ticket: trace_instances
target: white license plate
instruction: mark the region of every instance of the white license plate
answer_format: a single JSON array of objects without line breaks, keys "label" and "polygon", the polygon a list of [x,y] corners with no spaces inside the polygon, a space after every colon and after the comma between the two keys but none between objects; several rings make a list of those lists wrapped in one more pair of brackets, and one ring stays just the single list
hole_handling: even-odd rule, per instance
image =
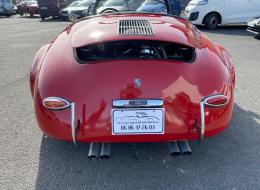
[{"label": "white license plate", "polygon": [[42,11],[43,10],[49,9],[46,7],[41,7]]},{"label": "white license plate", "polygon": [[62,14],[62,16],[68,16],[68,14]]},{"label": "white license plate", "polygon": [[114,135],[141,134],[163,134],[164,132],[164,109],[116,109],[112,110],[112,134]]}]

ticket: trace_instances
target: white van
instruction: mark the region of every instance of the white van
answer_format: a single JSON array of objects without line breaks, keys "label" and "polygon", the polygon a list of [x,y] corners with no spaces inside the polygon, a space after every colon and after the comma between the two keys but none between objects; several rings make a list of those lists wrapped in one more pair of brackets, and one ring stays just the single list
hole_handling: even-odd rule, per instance
[{"label": "white van", "polygon": [[187,19],[196,25],[205,25],[206,28],[211,29],[215,29],[218,25],[235,24],[245,24],[249,20],[257,16],[260,16],[260,0],[191,0],[185,9],[184,14]]}]

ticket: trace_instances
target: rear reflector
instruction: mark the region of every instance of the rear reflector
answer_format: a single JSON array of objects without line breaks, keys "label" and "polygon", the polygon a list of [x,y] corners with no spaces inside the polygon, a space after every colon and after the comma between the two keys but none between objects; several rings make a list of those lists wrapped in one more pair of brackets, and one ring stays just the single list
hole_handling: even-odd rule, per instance
[{"label": "rear reflector", "polygon": [[56,97],[47,97],[49,98],[45,98],[43,101],[43,106],[48,109],[53,110],[61,110],[69,108],[71,105],[71,103],[66,100],[62,98]]},{"label": "rear reflector", "polygon": [[210,107],[222,107],[228,104],[229,101],[227,100],[229,100],[227,96],[223,95],[215,95],[207,97],[204,101],[204,105]]}]

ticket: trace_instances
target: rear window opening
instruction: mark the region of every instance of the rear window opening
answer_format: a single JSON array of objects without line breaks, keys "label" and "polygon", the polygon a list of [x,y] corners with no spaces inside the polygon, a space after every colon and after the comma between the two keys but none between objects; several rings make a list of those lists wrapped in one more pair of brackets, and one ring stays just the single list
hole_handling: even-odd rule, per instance
[{"label": "rear window opening", "polygon": [[109,42],[94,44],[83,47],[75,48],[74,53],[75,53],[75,57],[80,63],[85,64],[90,63],[94,61],[110,60],[130,60],[134,59],[141,60],[171,60],[185,62],[190,63],[194,61],[195,57],[195,48],[179,44],[169,42],[153,41],[145,41],[139,40],[137,41],[121,41]]}]

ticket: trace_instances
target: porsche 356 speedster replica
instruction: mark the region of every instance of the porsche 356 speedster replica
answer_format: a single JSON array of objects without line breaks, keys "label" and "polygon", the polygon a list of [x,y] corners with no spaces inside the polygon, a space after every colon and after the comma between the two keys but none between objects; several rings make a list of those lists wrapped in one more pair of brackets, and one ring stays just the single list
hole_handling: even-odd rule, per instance
[{"label": "porsche 356 speedster replica", "polygon": [[[178,154],[176,149],[183,149],[182,143],[187,141],[202,140],[220,133],[227,127],[232,115],[235,80],[234,66],[229,53],[220,45],[211,41],[193,25],[186,20],[163,12],[162,13],[112,12],[101,14],[96,14],[96,10],[101,6],[97,0],[94,7],[92,16],[87,17],[70,25],[52,42],[42,47],[36,55],[30,71],[30,83],[36,117],[40,128],[47,135],[56,139],[74,142],[90,142],[90,157],[95,157],[100,151],[104,159],[109,157],[108,148],[109,143],[124,142],[171,142],[169,147],[174,149],[173,154]],[[167,12],[170,12],[168,0],[161,1],[165,5]],[[102,144],[99,152],[96,144]]]}]

